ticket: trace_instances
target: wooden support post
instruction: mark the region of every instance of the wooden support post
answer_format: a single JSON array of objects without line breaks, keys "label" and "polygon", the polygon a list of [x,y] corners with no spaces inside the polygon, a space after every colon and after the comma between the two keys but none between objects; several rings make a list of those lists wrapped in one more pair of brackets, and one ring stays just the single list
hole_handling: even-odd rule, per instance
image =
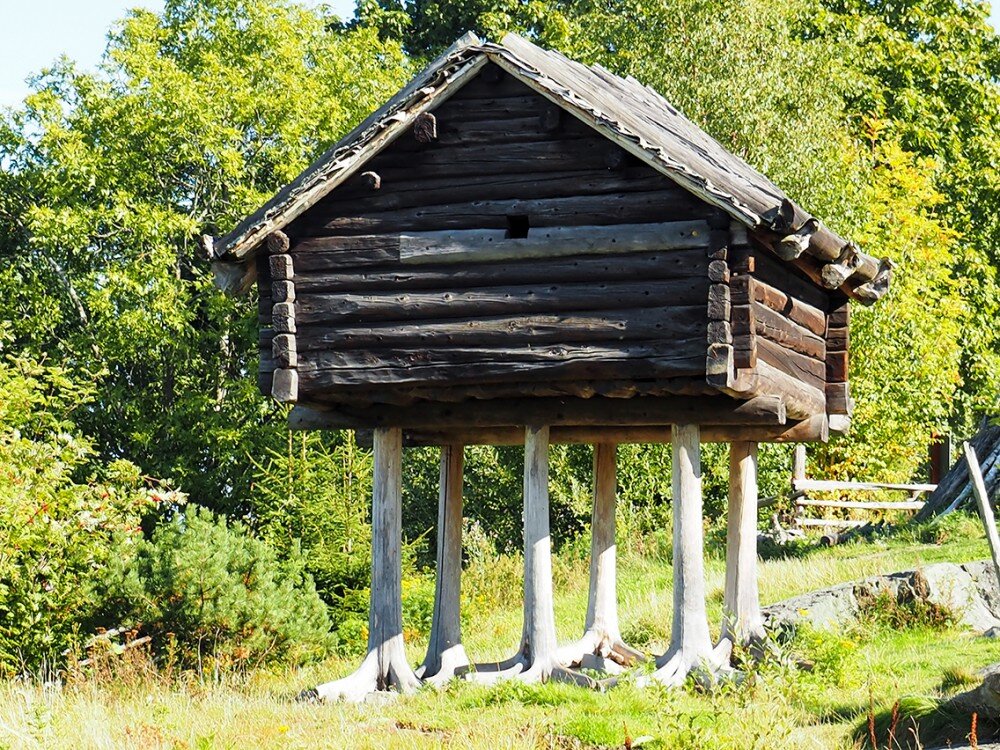
[{"label": "wooden support post", "polygon": [[806,445],[799,444],[795,447],[793,459],[792,483],[793,489],[797,482],[805,481],[806,475]]},{"label": "wooden support post", "polygon": [[372,565],[369,622],[368,653],[360,668],[353,675],[321,685],[303,697],[316,698],[327,701],[341,699],[352,702],[362,701],[371,692],[393,689],[403,692],[413,692],[420,683],[405,657],[402,622],[401,569],[402,492],[401,487],[402,434],[399,428],[379,428],[374,431],[374,478],[372,520]]},{"label": "wooden support post", "polygon": [[584,636],[578,641],[559,650],[559,661],[565,666],[579,666],[614,673],[642,658],[641,653],[627,646],[621,637],[617,606],[615,522],[616,508],[616,444],[600,443],[594,446],[594,499],[591,529],[590,585]]},{"label": "wooden support post", "polygon": [[673,432],[672,483],[674,502],[673,543],[673,616],[671,642],[668,651],[657,660],[658,670],[637,682],[641,685],[656,681],[672,687],[682,685],[690,673],[699,671],[710,680],[723,666],[723,662],[728,656],[728,648],[720,648],[718,654],[712,647],[707,619],[705,598],[703,509],[701,478],[699,426],[695,425],[674,425]]},{"label": "wooden support post", "polygon": [[1000,537],[997,530],[995,519],[980,465],[974,449],[969,442],[965,442],[963,446],[970,477],[989,544],[998,586],[1000,586]]},{"label": "wooden support post", "polygon": [[429,645],[423,664],[417,671],[417,675],[432,683],[443,683],[469,666],[469,661],[461,641],[460,612],[460,592],[462,555],[463,445],[450,445],[441,447],[439,510],[438,518],[435,597]]},{"label": "wooden support post", "polygon": [[757,444],[753,442],[734,442],[730,446],[729,504],[727,523],[727,543],[724,605],[723,640],[728,638],[733,644],[750,645],[764,641],[765,634],[759,599],[757,568],[757,520],[758,498],[757,471]]},{"label": "wooden support post", "polygon": [[527,682],[564,681],[595,688],[598,684],[589,677],[562,667],[558,661],[554,620],[548,482],[549,426],[529,426],[525,428],[524,487],[524,593],[522,641],[517,653],[511,659],[495,664],[477,664],[472,676],[476,681],[488,683],[511,677]]}]

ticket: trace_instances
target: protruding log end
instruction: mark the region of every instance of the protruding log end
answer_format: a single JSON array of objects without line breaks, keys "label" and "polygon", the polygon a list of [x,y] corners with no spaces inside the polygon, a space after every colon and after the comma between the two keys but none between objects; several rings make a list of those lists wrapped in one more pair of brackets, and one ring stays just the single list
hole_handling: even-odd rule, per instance
[{"label": "protruding log end", "polygon": [[272,383],[271,394],[274,399],[282,403],[293,403],[297,401],[298,397],[298,374],[296,370],[292,369],[279,369],[274,371]]},{"label": "protruding log end", "polygon": [[288,236],[283,231],[277,230],[267,236],[266,243],[269,253],[273,255],[277,255],[287,253],[290,247],[290,241]]},{"label": "protruding log end", "polygon": [[800,228],[778,240],[774,247],[775,253],[784,260],[789,261],[797,259],[807,251],[812,237],[819,228],[819,221],[814,218],[809,218]]},{"label": "protruding log end", "polygon": [[272,255],[269,259],[269,269],[272,280],[292,280],[294,277],[294,272],[292,259],[290,255],[282,254],[277,255]]},{"label": "protruding log end", "polygon": [[438,138],[436,118],[432,113],[424,112],[417,116],[414,122],[413,129],[415,140],[420,143],[428,144],[433,142]]}]

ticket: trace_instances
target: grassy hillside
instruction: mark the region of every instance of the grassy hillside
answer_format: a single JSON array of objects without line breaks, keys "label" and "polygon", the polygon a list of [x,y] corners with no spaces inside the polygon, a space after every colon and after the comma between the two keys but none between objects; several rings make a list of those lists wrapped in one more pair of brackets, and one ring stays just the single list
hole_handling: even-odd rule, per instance
[{"label": "grassy hillside", "polygon": [[[760,667],[740,686],[725,686],[708,695],[689,690],[637,689],[627,682],[604,695],[562,685],[526,686],[509,682],[491,690],[466,684],[360,706],[296,704],[291,697],[302,688],[349,672],[358,660],[343,659],[284,673],[257,671],[208,681],[151,671],[142,656],[116,657],[86,677],[61,687],[12,683],[0,685],[0,748],[411,748],[546,748],[627,747],[626,738],[650,737],[640,746],[671,748],[819,748],[853,747],[852,735],[871,709],[886,711],[903,695],[940,695],[961,687],[975,669],[1000,660],[1000,643],[951,627],[937,627],[917,621],[902,627],[879,624],[878,618],[843,633],[803,633],[788,648],[788,654],[814,662],[811,671],[789,666],[791,659],[777,659]],[[765,603],[868,575],[908,569],[939,561],[961,562],[987,557],[987,548],[971,522],[933,538],[911,538],[844,546],[762,563],[761,593]],[[520,631],[520,561],[509,556],[474,563],[465,575],[465,638],[470,654],[483,660],[504,657],[515,647]],[[653,548],[621,550],[620,593],[623,629],[632,643],[656,653],[662,651],[671,622],[670,567]],[[586,603],[587,563],[583,556],[567,554],[557,558],[557,624],[561,641],[579,635]],[[721,614],[723,562],[713,549],[708,564],[709,616],[717,623]],[[422,657],[424,644],[414,640],[408,646],[414,664]]]}]

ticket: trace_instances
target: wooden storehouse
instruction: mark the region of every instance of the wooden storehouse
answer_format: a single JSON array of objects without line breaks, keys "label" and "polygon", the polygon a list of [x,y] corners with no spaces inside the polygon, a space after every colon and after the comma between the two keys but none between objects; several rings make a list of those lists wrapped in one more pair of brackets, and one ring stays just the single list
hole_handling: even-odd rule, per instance
[{"label": "wooden storehouse", "polygon": [[[475,442],[507,442],[504,428],[522,424],[526,415],[550,414],[553,427],[629,426],[640,440],[646,426],[669,425],[677,408],[704,416],[709,438],[730,439],[745,425],[757,439],[822,440],[850,414],[847,371],[849,298],[871,303],[886,290],[890,266],[864,254],[792,202],[779,188],[704,133],[652,90],[508,36],[501,46],[462,41],[232,232],[209,243],[219,276],[231,289],[257,284],[260,330],[262,392],[303,407],[293,411],[293,425],[364,428],[399,425],[426,442],[455,430],[476,430]],[[565,429],[567,441],[582,430]]]},{"label": "wooden storehouse", "polygon": [[[355,675],[318,687],[315,696],[359,699],[376,688],[413,689],[420,679],[443,679],[470,669],[481,678],[566,679],[589,685],[590,677],[568,669],[590,658],[627,664],[640,656],[620,641],[614,594],[615,444],[625,442],[672,442],[674,450],[674,616],[671,645],[652,678],[671,685],[708,662],[724,668],[726,648],[712,647],[705,615],[699,446],[704,440],[732,443],[724,641],[751,641],[762,633],[756,582],[756,444],[761,441],[818,441],[849,426],[848,348],[850,300],[872,303],[887,291],[892,265],[867,255],[801,208],[769,180],[699,129],[653,90],[597,67],[587,67],[512,35],[493,45],[468,35],[225,237],[205,239],[220,286],[238,293],[254,287],[259,301],[261,390],[294,406],[291,427],[372,429],[375,452],[372,592],[368,657]],[[462,445],[525,443],[525,603],[523,640],[514,658],[490,668],[469,666],[459,637]],[[596,445],[591,595],[585,637],[570,647],[556,650],[548,531],[547,448],[552,441]],[[437,599],[428,657],[420,671],[409,669],[402,646],[399,564],[401,455],[403,442],[442,446]]]}]

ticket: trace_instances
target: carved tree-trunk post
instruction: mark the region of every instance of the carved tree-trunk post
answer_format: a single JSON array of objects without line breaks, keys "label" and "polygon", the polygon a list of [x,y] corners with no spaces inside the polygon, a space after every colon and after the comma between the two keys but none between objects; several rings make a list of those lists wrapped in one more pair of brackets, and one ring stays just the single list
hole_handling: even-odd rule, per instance
[{"label": "carved tree-trunk post", "polygon": [[674,507],[673,534],[673,616],[671,642],[668,651],[657,660],[658,669],[649,676],[638,680],[639,684],[647,684],[651,679],[670,686],[682,685],[689,673],[703,671],[711,675],[720,670],[725,655],[714,651],[711,643],[706,611],[703,549],[704,545],[700,456],[700,431],[698,425],[674,425],[672,429],[673,458],[672,463],[672,487]]},{"label": "carved tree-trunk post", "polygon": [[643,658],[640,653],[628,647],[623,641],[620,632],[617,607],[615,523],[616,505],[616,444],[600,443],[594,446],[594,500],[591,529],[590,586],[584,636],[578,641],[560,649],[559,658],[564,666],[581,666],[615,672]]},{"label": "carved tree-trunk post", "polygon": [[447,681],[470,664],[461,640],[460,615],[460,598],[462,535],[463,445],[448,445],[441,448],[439,512],[438,518],[436,587],[430,639],[423,665],[417,670],[417,674],[433,684]]},{"label": "carved tree-trunk post", "polygon": [[399,428],[379,428],[374,431],[374,479],[372,521],[372,566],[369,623],[368,653],[360,668],[353,675],[318,686],[314,696],[324,700],[342,699],[354,702],[360,701],[373,691],[395,689],[401,692],[411,692],[419,686],[419,680],[406,660],[403,640],[401,582],[401,544],[402,516],[401,485],[402,433]]},{"label": "carved tree-trunk post", "polygon": [[757,520],[758,498],[757,475],[757,444],[753,442],[733,442],[730,447],[729,505],[727,524],[727,552],[722,640],[732,644],[749,645],[761,642],[765,636],[762,614],[760,610],[757,571]]},{"label": "carved tree-trunk post", "polygon": [[524,485],[524,595],[522,641],[517,653],[510,659],[500,663],[476,665],[473,679],[487,683],[511,677],[527,682],[555,680],[570,682],[596,688],[596,681],[561,666],[558,659],[554,615],[550,532],[549,526],[548,462],[549,426],[527,426],[525,431]]}]

